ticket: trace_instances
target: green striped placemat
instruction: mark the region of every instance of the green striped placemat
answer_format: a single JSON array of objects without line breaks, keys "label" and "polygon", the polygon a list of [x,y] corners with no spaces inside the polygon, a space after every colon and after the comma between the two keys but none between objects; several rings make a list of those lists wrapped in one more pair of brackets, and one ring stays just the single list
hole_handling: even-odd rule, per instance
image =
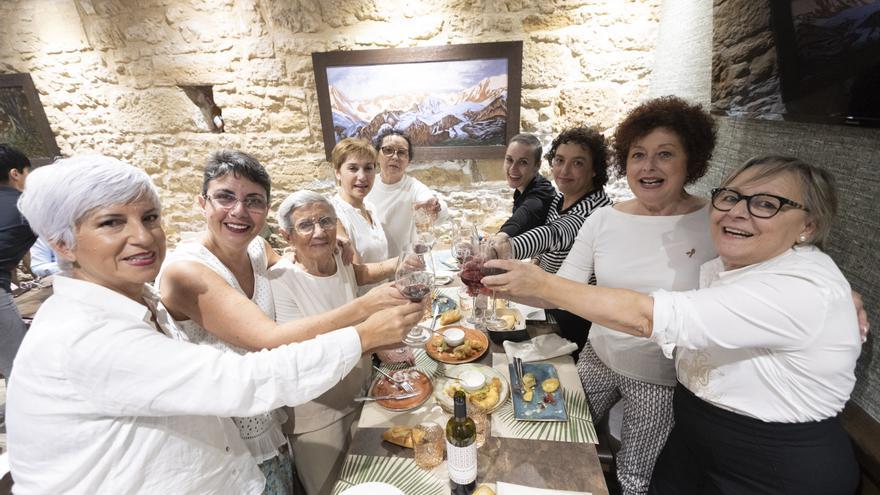
[{"label": "green striped placemat", "polygon": [[337,495],[351,486],[368,482],[383,482],[394,486],[408,495],[445,495],[449,493],[448,487],[430,473],[420,468],[416,465],[413,459],[397,457],[383,457],[359,455],[348,455],[340,472],[340,478],[334,486],[333,495]]}]

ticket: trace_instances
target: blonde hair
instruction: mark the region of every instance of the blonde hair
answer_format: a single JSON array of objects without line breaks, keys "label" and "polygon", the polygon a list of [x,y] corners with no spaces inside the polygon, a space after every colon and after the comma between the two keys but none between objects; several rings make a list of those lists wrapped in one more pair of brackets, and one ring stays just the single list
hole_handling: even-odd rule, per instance
[{"label": "blonde hair", "polygon": [[377,152],[369,142],[363,139],[353,138],[345,138],[337,143],[332,150],[330,162],[333,166],[335,171],[339,171],[342,165],[350,156],[363,157],[370,158],[374,163],[378,160]]},{"label": "blonde hair", "polygon": [[803,196],[803,203],[810,221],[815,229],[805,243],[812,244],[824,250],[829,240],[833,222],[838,208],[838,198],[834,178],[831,173],[824,168],[809,164],[796,158],[776,155],[754,157],[737,169],[728,174],[722,182],[720,187],[726,187],[738,176],[750,168],[759,167],[759,172],[752,178],[750,182],[756,181],[788,172],[795,174],[800,179]]}]

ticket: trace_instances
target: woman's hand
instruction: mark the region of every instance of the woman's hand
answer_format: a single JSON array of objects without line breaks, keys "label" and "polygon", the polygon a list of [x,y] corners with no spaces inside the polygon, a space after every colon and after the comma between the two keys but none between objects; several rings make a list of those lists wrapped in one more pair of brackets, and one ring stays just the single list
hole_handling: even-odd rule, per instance
[{"label": "woman's hand", "polygon": [[367,315],[371,315],[384,309],[390,308],[406,304],[410,301],[399,291],[392,282],[389,282],[375,287],[362,296],[357,299]]},{"label": "woman's hand", "polygon": [[337,237],[336,241],[337,247],[337,252],[341,252],[341,256],[343,264],[347,266],[351,264],[354,259],[355,251],[350,240],[347,238],[341,237]]},{"label": "woman's hand", "polygon": [[863,305],[863,300],[861,294],[853,290],[852,292],[852,296],[857,314],[858,321],[861,341],[862,343],[866,342],[870,326],[867,313]]},{"label": "woman's hand", "polygon": [[508,259],[512,258],[512,246],[510,242],[510,238],[505,232],[499,232],[491,239],[492,246],[498,254],[497,258],[504,259]]},{"label": "woman's hand", "polygon": [[439,214],[441,210],[441,206],[439,200],[435,197],[431,197],[431,198],[423,202],[413,204],[414,209],[424,209],[435,217]]},{"label": "woman's hand", "polygon": [[424,314],[426,302],[429,298],[420,303],[412,303],[408,301],[404,304],[390,308],[374,313],[362,323],[355,326],[361,339],[362,349],[365,352],[382,347],[400,344],[407,332],[421,320]]},{"label": "woman's hand", "polygon": [[525,261],[513,260],[495,260],[486,261],[484,266],[490,268],[499,268],[507,271],[503,274],[483,277],[482,284],[488,288],[494,289],[504,297],[538,307],[547,307],[544,292],[548,282],[549,274],[536,265]]}]

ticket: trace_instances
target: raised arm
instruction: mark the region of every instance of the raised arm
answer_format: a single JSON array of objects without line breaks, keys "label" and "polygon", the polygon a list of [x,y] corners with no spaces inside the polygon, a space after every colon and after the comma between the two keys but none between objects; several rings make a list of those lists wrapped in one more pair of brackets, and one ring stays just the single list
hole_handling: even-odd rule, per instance
[{"label": "raised arm", "polygon": [[539,306],[547,308],[561,308],[603,326],[636,336],[648,337],[652,334],[653,320],[653,300],[651,296],[627,289],[613,289],[594,286],[566,279],[546,272],[532,263],[514,260],[490,260],[485,266],[506,269],[506,273],[494,276],[484,277],[482,281],[485,286],[499,291],[510,299],[532,305],[537,302]]},{"label": "raised arm", "polygon": [[393,278],[398,260],[397,258],[392,258],[385,261],[375,263],[357,264],[352,265],[355,272],[357,282],[359,286],[369,285],[381,282],[385,280]]},{"label": "raised arm", "polygon": [[288,343],[305,341],[323,333],[364,321],[376,308],[352,302],[325,313],[299,319],[278,325],[241,293],[226,283],[219,275],[200,263],[188,261],[178,261],[168,266],[164,271],[159,285],[163,303],[175,319],[182,320],[190,319],[225,342],[250,350],[270,349]]}]

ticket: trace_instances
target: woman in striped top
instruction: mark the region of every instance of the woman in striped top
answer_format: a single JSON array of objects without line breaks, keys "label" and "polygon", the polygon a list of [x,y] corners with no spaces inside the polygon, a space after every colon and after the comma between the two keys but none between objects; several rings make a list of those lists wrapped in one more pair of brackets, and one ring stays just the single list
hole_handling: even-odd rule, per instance
[{"label": "woman in striped top", "polygon": [[[576,127],[565,130],[554,139],[549,152],[545,155],[550,165],[559,192],[554,197],[544,225],[530,230],[514,237],[509,237],[501,231],[494,240],[499,249],[518,259],[536,257],[540,268],[550,273],[556,273],[568,254],[582,224],[595,209],[612,204],[602,188],[608,180],[607,171],[607,147],[603,135],[592,128]],[[589,321],[562,310],[552,310],[551,312],[559,324],[562,335],[578,344],[578,354],[586,342],[590,325]]]}]

